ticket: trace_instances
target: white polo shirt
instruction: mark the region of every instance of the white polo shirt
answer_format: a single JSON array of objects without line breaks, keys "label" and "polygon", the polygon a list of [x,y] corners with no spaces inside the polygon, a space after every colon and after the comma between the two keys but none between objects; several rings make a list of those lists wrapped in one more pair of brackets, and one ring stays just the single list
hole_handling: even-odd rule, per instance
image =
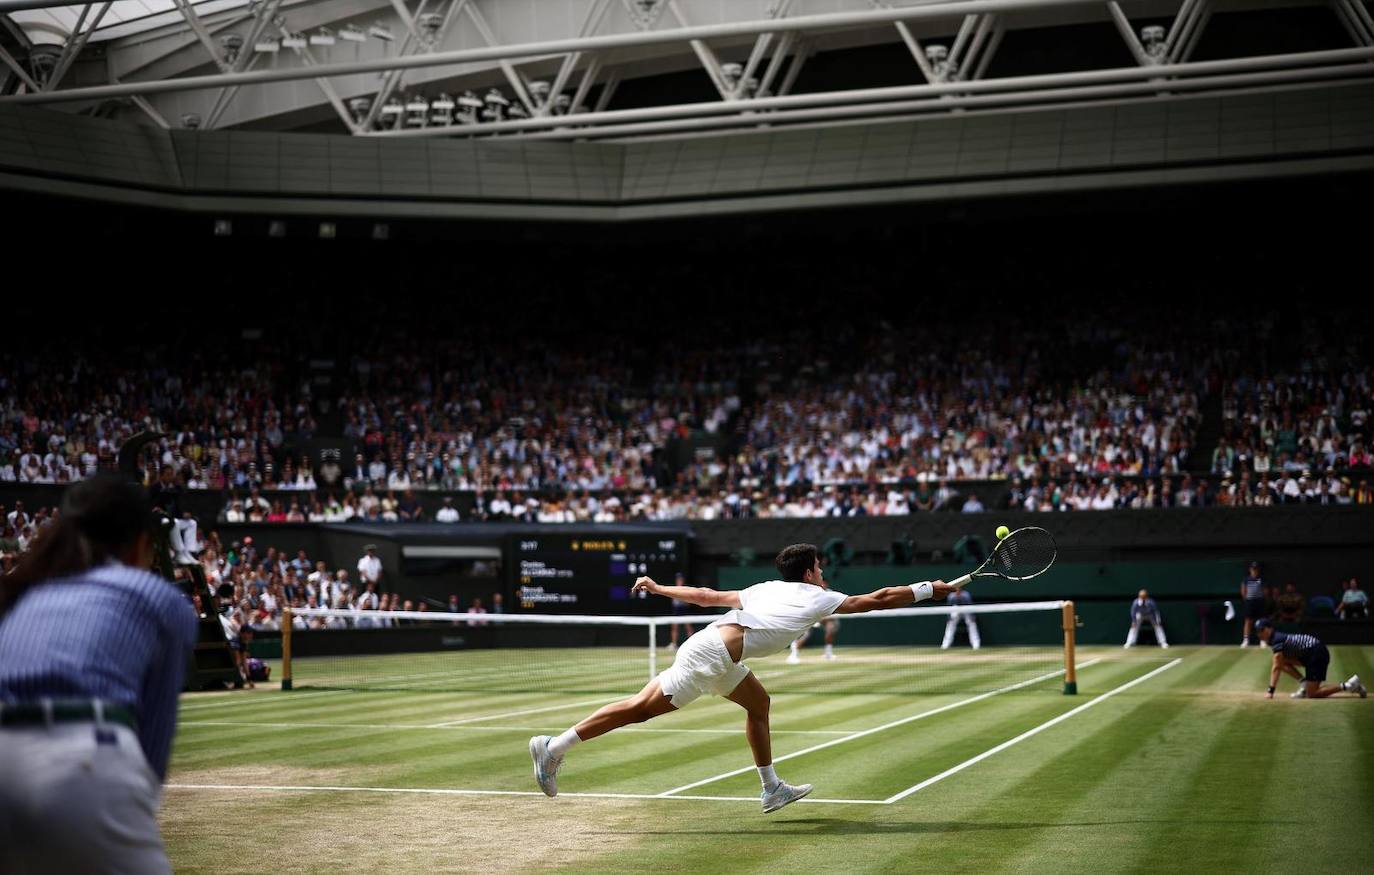
[{"label": "white polo shirt", "polygon": [[364,555],[358,562],[357,569],[363,582],[378,580],[383,566],[379,557]]},{"label": "white polo shirt", "polygon": [[782,651],[801,633],[823,618],[830,616],[845,599],[847,595],[802,582],[771,581],[754,585],[739,592],[741,608],[729,611],[716,621],[714,625],[737,624],[746,628],[742,659],[763,657]]}]

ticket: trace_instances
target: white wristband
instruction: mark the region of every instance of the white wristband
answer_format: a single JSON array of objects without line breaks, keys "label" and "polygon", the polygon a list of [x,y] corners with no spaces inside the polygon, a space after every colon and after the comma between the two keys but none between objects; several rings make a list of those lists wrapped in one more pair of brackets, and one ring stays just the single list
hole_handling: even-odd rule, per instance
[{"label": "white wristband", "polygon": [[919,602],[933,597],[933,586],[932,582],[926,581],[910,585],[914,598],[914,602]]}]

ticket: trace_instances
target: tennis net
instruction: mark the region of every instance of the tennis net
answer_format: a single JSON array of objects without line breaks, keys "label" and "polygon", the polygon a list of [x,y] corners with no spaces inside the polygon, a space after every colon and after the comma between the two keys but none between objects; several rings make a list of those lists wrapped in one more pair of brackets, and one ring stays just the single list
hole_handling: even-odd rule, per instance
[{"label": "tennis net", "polygon": [[[283,625],[283,687],[370,690],[609,693],[632,693],[673,662],[673,625],[680,643],[719,617],[714,614],[651,617],[626,616],[531,615],[299,609]],[[819,624],[808,633],[794,663],[787,652],[747,662],[771,692],[913,694],[993,690],[1062,676],[1072,661],[1073,617],[1071,601],[1039,602],[908,608],[837,617],[837,628]],[[836,639],[831,660],[823,642],[829,632]],[[946,625],[954,614],[959,621],[952,635]]]}]

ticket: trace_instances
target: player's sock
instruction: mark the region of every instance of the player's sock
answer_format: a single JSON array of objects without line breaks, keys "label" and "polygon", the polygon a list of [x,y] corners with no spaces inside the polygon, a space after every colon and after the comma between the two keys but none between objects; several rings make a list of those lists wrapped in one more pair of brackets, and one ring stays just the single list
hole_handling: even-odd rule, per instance
[{"label": "player's sock", "polygon": [[1341,691],[1349,691],[1350,687],[1348,682],[1342,682],[1339,684]]},{"label": "player's sock", "polygon": [[770,791],[781,783],[775,772],[773,765],[769,765],[757,767],[761,780],[764,791]]},{"label": "player's sock", "polygon": [[561,758],[566,754],[569,749],[582,741],[574,729],[571,728],[549,742],[549,751],[552,756]]}]

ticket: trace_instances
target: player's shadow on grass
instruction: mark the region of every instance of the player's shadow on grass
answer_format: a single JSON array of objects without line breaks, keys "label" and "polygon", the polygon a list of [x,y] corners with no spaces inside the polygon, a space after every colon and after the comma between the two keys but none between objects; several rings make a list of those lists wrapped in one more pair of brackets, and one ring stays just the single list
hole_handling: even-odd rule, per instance
[{"label": "player's shadow on grass", "polygon": [[1020,822],[1012,823],[987,823],[952,821],[924,821],[920,822],[847,820],[834,818],[799,818],[775,821],[775,825],[757,829],[695,830],[618,830],[616,834],[653,835],[777,835],[781,834],[816,835],[931,834],[990,831],[1061,829],[1075,827],[1122,826],[1153,824],[1188,826],[1204,825],[1217,826],[1233,825],[1243,827],[1268,824],[1279,825],[1287,821],[1256,821],[1252,819],[1220,820],[1176,819],[1152,819],[1051,823]]}]

